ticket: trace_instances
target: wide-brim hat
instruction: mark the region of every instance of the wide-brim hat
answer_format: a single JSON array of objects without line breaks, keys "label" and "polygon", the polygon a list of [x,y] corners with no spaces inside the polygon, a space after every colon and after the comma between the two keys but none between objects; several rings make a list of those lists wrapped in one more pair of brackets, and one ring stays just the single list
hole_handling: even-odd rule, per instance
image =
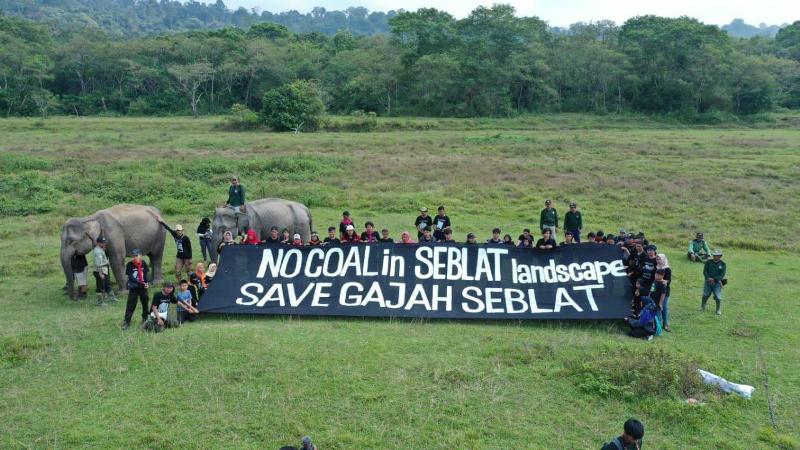
[{"label": "wide-brim hat", "polygon": [[714,249],[716,250],[712,251],[712,256],[722,256],[723,254],[722,250],[720,249]]}]

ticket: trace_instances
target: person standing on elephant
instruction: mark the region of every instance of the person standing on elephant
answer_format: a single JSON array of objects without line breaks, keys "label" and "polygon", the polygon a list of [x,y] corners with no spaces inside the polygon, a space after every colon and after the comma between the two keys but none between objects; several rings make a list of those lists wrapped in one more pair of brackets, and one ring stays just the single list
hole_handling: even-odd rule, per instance
[{"label": "person standing on elephant", "polygon": [[229,188],[227,201],[225,207],[231,208],[237,213],[246,213],[245,201],[245,190],[244,186],[240,185],[239,180],[237,176],[233,176],[231,179],[231,184]]},{"label": "person standing on elephant", "polygon": [[167,230],[172,236],[174,238],[177,250],[175,268],[175,276],[178,281],[181,279],[183,270],[186,270],[187,276],[192,270],[192,255],[191,240],[184,233],[182,225],[178,224],[176,225],[174,230],[167,225],[160,216],[157,219],[161,226]]},{"label": "person standing on elephant", "polygon": [[212,255],[212,240],[213,232],[210,219],[208,217],[204,217],[197,228],[197,233],[204,262],[210,259]]},{"label": "person standing on elephant", "polygon": [[131,261],[127,263],[125,272],[126,276],[126,286],[129,292],[122,329],[127,330],[136,307],[137,300],[142,304],[142,322],[146,321],[148,314],[148,291],[150,279],[148,266],[142,258],[141,251],[135,248],[132,252],[133,257]]},{"label": "person standing on elephant", "polygon": [[78,286],[78,292],[77,299],[82,299],[87,297],[87,272],[88,262],[85,255],[76,253],[72,256],[71,263],[71,269],[72,269],[75,282]]},{"label": "person standing on elephant", "polygon": [[97,239],[96,244],[93,250],[93,273],[96,283],[97,306],[106,306],[106,300],[110,300],[116,302],[117,300],[111,288],[110,277],[110,263],[106,253],[107,244],[107,240],[102,236]]}]

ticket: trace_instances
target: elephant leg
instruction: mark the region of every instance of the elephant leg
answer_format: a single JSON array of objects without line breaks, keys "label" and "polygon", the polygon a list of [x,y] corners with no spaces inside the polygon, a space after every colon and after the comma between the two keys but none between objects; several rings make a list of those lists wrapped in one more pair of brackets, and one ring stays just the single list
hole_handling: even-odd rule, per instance
[{"label": "elephant leg", "polygon": [[116,280],[119,292],[123,292],[126,288],[125,282],[126,280],[124,268],[124,255],[121,257],[116,254],[113,258],[109,258],[112,271]]},{"label": "elephant leg", "polygon": [[152,278],[155,284],[160,284],[163,280],[162,265],[163,253],[153,252],[149,254],[150,263],[152,270]]}]

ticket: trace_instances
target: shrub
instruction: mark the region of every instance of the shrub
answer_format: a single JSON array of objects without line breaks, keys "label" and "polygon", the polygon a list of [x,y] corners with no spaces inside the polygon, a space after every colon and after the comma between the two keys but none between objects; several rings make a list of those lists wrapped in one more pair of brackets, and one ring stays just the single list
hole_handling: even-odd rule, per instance
[{"label": "shrub", "polygon": [[359,110],[352,113],[350,117],[342,120],[329,120],[325,125],[325,130],[333,132],[371,132],[376,130],[378,126],[377,115],[373,112],[364,112]]},{"label": "shrub", "polygon": [[259,128],[262,125],[258,114],[251,110],[247,106],[237,103],[230,108],[230,114],[226,119],[223,127],[232,130],[250,130]]},{"label": "shrub", "polygon": [[277,131],[315,131],[319,129],[325,112],[325,107],[321,99],[321,93],[316,85],[307,81],[299,80],[266,92],[262,102],[263,108],[262,112],[267,125]]}]

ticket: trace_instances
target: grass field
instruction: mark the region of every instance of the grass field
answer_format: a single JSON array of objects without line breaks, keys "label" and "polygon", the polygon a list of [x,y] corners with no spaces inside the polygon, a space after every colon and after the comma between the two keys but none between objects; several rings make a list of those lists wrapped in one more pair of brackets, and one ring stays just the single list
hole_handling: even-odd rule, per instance
[{"label": "grass field", "polygon": [[[694,128],[642,118],[558,115],[499,120],[405,119],[399,126],[384,120],[376,133],[273,134],[223,132],[214,126],[222,119],[102,118],[5,119],[0,121],[0,281],[0,448],[278,448],[311,434],[321,449],[383,448],[599,448],[632,415],[646,423],[646,448],[800,448],[800,333],[795,329],[800,305],[793,299],[798,289],[800,198],[800,118],[788,115],[771,124]],[[609,322],[479,322],[271,317],[213,317],[158,335],[119,331],[124,305],[102,308],[65,299],[58,255],[60,226],[69,216],[82,216],[116,203],[133,202],[159,206],[168,220],[191,228],[225,199],[228,176],[239,173],[251,199],[272,195],[300,201],[310,206],[317,231],[337,223],[342,209],[350,209],[359,225],[369,219],[398,233],[412,228],[417,206],[447,205],[459,241],[469,230],[486,239],[495,225],[515,235],[535,222],[544,200],[551,197],[562,215],[569,201],[579,202],[588,230],[642,230],[670,256],[675,274],[671,302],[673,332],[650,343],[626,338],[622,324]],[[723,317],[698,312],[702,267],[683,260],[686,242],[700,229],[712,244],[724,248],[729,274]],[[703,389],[688,374],[696,366],[757,388],[750,401]],[[699,396],[705,404],[691,407],[684,402],[688,392]],[[168,242],[165,267],[171,262],[175,244]]]}]

